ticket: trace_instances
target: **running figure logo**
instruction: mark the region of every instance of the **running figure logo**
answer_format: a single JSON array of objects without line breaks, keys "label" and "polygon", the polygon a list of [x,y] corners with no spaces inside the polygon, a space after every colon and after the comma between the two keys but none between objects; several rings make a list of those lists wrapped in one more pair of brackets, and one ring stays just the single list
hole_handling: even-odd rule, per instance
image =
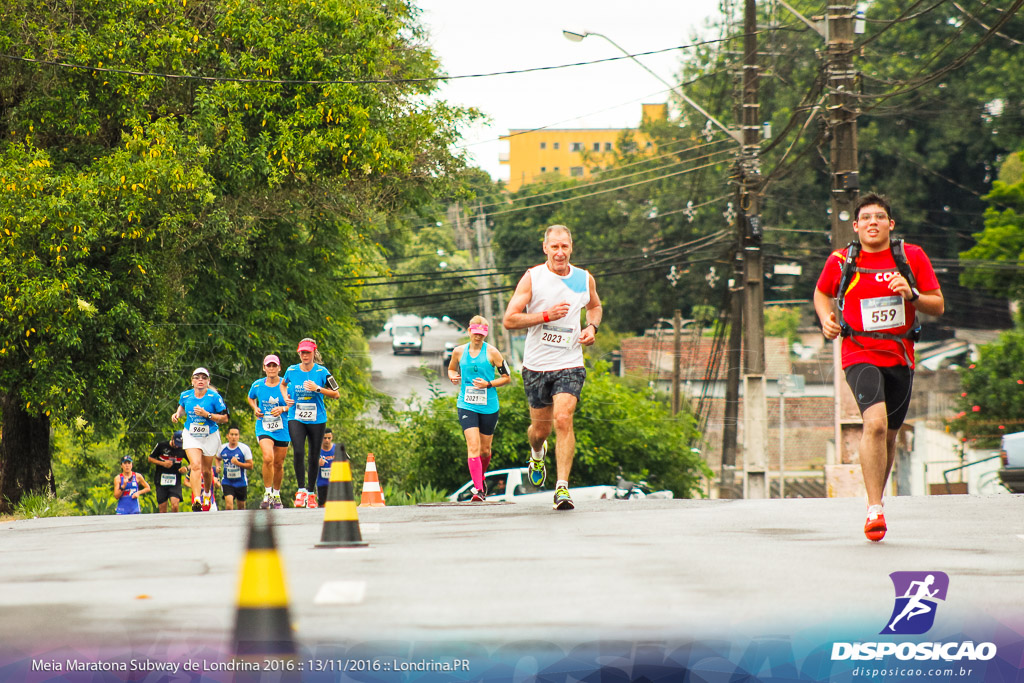
[{"label": "running figure logo", "polygon": [[888,634],[918,635],[925,633],[933,626],[938,600],[945,601],[949,583],[948,575],[939,571],[916,572],[904,571],[891,573],[890,577],[893,582],[896,596],[893,611],[885,628],[879,633]]}]

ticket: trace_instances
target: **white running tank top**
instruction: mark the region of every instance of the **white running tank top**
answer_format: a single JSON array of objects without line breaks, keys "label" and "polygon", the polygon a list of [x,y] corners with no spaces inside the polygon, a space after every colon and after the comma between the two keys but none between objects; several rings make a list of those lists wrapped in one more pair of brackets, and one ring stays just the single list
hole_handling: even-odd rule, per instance
[{"label": "white running tank top", "polygon": [[571,305],[568,315],[564,318],[546,323],[541,323],[528,328],[525,345],[523,367],[535,371],[550,371],[584,366],[582,348],[579,342],[581,312],[590,301],[589,272],[571,265],[569,274],[563,277],[552,272],[545,263],[534,267],[528,271],[531,278],[532,297],[526,309],[527,313],[542,312],[566,301]]}]

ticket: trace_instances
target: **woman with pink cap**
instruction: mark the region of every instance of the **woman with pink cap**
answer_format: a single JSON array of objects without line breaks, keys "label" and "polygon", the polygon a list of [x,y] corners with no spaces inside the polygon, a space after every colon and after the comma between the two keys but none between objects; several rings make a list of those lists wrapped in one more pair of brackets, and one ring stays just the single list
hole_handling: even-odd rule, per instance
[{"label": "woman with pink cap", "polygon": [[283,509],[280,493],[283,479],[283,468],[289,442],[286,396],[280,374],[280,360],[277,355],[269,354],[263,359],[263,369],[266,376],[253,382],[250,388],[247,399],[255,415],[255,430],[262,455],[262,473],[265,490],[265,494],[260,505],[261,509]]},{"label": "woman with pink cap", "polygon": [[[320,448],[326,427],[327,418],[323,396],[338,399],[340,395],[337,383],[329,371],[324,367],[315,340],[306,337],[297,345],[300,363],[289,367],[282,378],[287,403],[289,407],[288,428],[293,450],[293,459],[298,487],[295,500],[295,507],[317,508],[316,480]],[[307,462],[306,447],[307,441],[309,445]]]},{"label": "woman with pink cap", "polygon": [[471,502],[481,502],[485,500],[484,478],[491,459],[491,445],[498,418],[499,404],[495,388],[511,383],[511,378],[508,366],[497,349],[483,342],[489,331],[488,321],[481,316],[474,316],[469,323],[470,342],[456,348],[449,363],[448,372],[449,379],[460,388],[457,404],[458,418],[467,442],[468,466],[473,481]]}]

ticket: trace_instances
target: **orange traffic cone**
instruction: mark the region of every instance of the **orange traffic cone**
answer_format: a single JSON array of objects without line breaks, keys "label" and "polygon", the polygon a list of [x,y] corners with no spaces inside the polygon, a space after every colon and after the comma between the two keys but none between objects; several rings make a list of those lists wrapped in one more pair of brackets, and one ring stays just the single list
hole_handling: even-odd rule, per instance
[{"label": "orange traffic cone", "polygon": [[376,468],[375,459],[372,453],[368,453],[367,458],[364,481],[361,498],[360,507],[366,506],[371,507],[380,507],[386,505],[378,478]]},{"label": "orange traffic cone", "polygon": [[367,546],[366,542],[362,541],[358,521],[358,515],[354,499],[354,488],[352,482],[351,467],[348,460],[335,460],[331,466],[326,501],[324,505],[324,523],[321,540],[315,547],[322,548],[333,548]]}]

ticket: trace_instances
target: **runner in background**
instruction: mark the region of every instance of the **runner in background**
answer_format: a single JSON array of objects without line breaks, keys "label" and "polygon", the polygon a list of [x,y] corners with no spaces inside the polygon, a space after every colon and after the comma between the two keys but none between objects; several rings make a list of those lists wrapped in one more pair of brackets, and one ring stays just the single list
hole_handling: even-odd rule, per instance
[{"label": "runner in background", "polygon": [[235,510],[237,501],[237,509],[244,510],[246,506],[248,484],[246,471],[253,469],[253,458],[249,445],[239,442],[240,432],[239,427],[231,426],[227,433],[227,442],[221,446],[219,453],[222,475],[221,485],[227,510]]},{"label": "runner in background", "polygon": [[455,348],[448,369],[449,379],[460,389],[457,404],[457,415],[467,443],[468,467],[473,482],[471,503],[485,501],[485,477],[491,458],[491,444],[499,416],[499,404],[496,388],[512,382],[508,366],[498,349],[483,342],[489,331],[488,320],[478,315],[472,318],[469,324],[470,342]]},{"label": "runner in background", "polygon": [[183,445],[190,463],[191,475],[189,479],[192,492],[192,511],[210,511],[214,481],[213,464],[220,447],[219,425],[227,423],[229,419],[227,407],[219,393],[210,387],[210,372],[204,367],[197,367],[192,374],[192,389],[180,393],[178,407],[170,420],[176,424],[184,415],[186,419],[183,434]]},{"label": "runner in background", "polygon": [[148,457],[148,462],[154,465],[155,474],[154,483],[159,513],[166,513],[170,501],[170,511],[175,513],[179,511],[179,506],[182,495],[182,475],[186,470],[185,462],[186,454],[182,446],[182,431],[175,431],[168,441],[158,442]]},{"label": "runner in background", "polygon": [[337,383],[331,374],[324,366],[315,341],[306,337],[298,344],[299,364],[290,366],[283,376],[283,383],[287,405],[289,406],[288,425],[293,451],[293,458],[298,488],[294,503],[295,507],[305,507],[313,509],[318,506],[316,489],[317,465],[327,419],[324,396],[336,399],[340,397]]},{"label": "runner in background", "polygon": [[342,456],[342,460],[348,460],[348,456],[345,450],[344,444],[334,444],[332,430],[328,427],[325,432],[321,447],[318,468],[318,474],[316,484],[316,488],[319,501],[323,504],[326,500],[326,495],[329,484],[330,474],[330,470],[336,455],[336,449],[340,446]]},{"label": "runner in background", "polygon": [[121,460],[121,473],[114,477],[114,496],[117,501],[116,515],[141,514],[139,497],[150,491],[150,486],[141,475],[132,471],[133,463],[131,456],[123,456]]},{"label": "runner in background", "polygon": [[281,365],[278,355],[270,354],[263,359],[263,369],[266,376],[253,382],[250,388],[247,399],[255,418],[255,431],[262,456],[262,474],[265,492],[259,507],[263,509],[283,509],[280,490],[283,480],[284,464],[289,443],[287,408],[285,401],[286,397],[280,375]]}]

